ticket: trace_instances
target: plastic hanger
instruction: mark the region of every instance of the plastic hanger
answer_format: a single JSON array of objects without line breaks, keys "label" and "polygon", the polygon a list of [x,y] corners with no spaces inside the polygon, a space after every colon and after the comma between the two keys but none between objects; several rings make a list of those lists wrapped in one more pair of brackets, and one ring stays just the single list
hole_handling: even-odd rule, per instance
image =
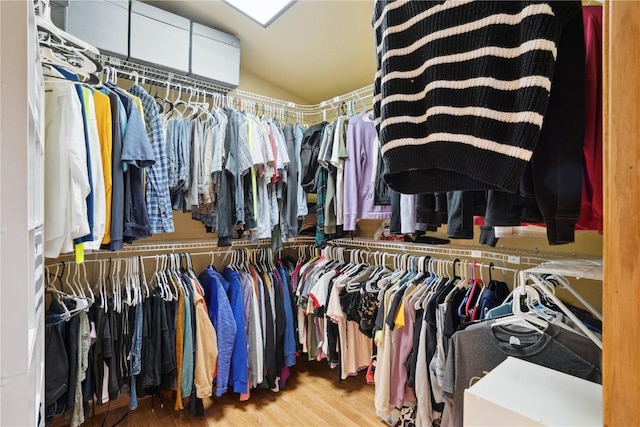
[{"label": "plastic hanger", "polygon": [[[63,310],[63,313],[60,314],[62,321],[66,321],[70,319],[71,316],[69,312],[68,307],[61,301],[65,298],[69,298],[69,295],[62,291],[57,289],[51,282],[48,278],[46,283],[45,290],[55,298],[59,303]],[[61,276],[57,276],[58,270],[58,264],[56,267],[55,280],[61,281]],[[45,267],[47,270],[48,272],[48,267]]]},{"label": "plastic hanger", "polygon": [[[560,301],[554,293],[550,292],[546,287],[542,286],[541,288],[546,297],[568,317],[569,317],[574,324],[602,350],[602,341],[577,318],[573,312],[567,308],[565,304]],[[535,284],[542,284],[542,281],[534,275],[530,274],[526,277],[526,281],[531,280]]]},{"label": "plastic hanger", "polygon": [[579,293],[574,290],[571,286],[569,281],[564,277],[556,274],[545,277],[547,282],[552,280],[556,282],[562,288],[566,290],[572,294],[592,315],[601,321],[603,320],[601,312],[599,312],[585,300],[581,297]]},{"label": "plastic hanger", "polygon": [[175,294],[171,287],[173,284],[170,280],[171,274],[169,270],[169,259],[170,259],[168,255],[162,255],[161,258],[161,269],[160,274],[161,284],[163,287],[165,295],[165,299],[168,301],[176,300],[178,296],[176,288],[175,290]]},{"label": "plastic hanger", "polygon": [[179,266],[179,254],[170,254],[170,262],[171,268],[169,277],[174,287],[176,298],[176,300],[178,296],[178,292],[182,291],[183,295],[187,298],[191,295],[188,289],[184,284],[180,275]]},{"label": "plastic hanger", "polygon": [[158,275],[157,277],[158,281],[157,285],[160,287],[161,293],[162,298],[166,301],[173,301],[173,293],[170,291],[167,276],[167,263],[168,257],[165,255],[158,255]]},{"label": "plastic hanger", "polygon": [[183,106],[183,110],[186,107],[186,103],[182,99],[182,86],[181,84],[177,84],[178,88],[178,94],[176,99],[172,105],[172,107],[169,112],[170,116],[170,118],[174,118],[176,114],[177,116],[178,114],[179,118],[184,118],[183,112],[184,111],[179,109],[178,110],[178,106]]},{"label": "plastic hanger", "polygon": [[75,294],[80,297],[85,297],[85,295],[82,289],[82,287],[79,280],[79,266],[75,265],[77,266],[73,269],[73,274],[71,278],[70,276],[71,286],[73,287],[74,291]]},{"label": "plastic hanger", "polygon": [[140,290],[136,275],[137,269],[137,263],[135,262],[135,258],[129,256],[126,260],[127,267],[129,271],[127,281],[129,287],[129,291],[130,295],[124,302],[127,306],[135,306],[138,302]]},{"label": "plastic hanger", "polygon": [[481,289],[484,285],[483,280],[476,275],[476,267],[477,265],[476,260],[473,260],[472,265],[472,276],[473,280],[468,296],[465,306],[465,316],[468,318],[472,318],[472,309],[475,305],[476,300],[479,300],[479,294]]},{"label": "plastic hanger", "polygon": [[36,25],[41,28],[46,30],[64,40],[69,44],[78,49],[91,52],[96,55],[100,54],[99,50],[93,46],[79,39],[55,26],[51,20],[51,6],[49,0],[38,0],[37,3]]},{"label": "plastic hanger", "polygon": [[[47,287],[47,291],[57,297],[60,302],[64,312],[62,315],[63,320],[68,320],[75,314],[88,310],[90,304],[90,300],[82,295],[79,289],[73,289],[72,280],[76,286],[80,287],[79,278],[79,271],[77,267],[73,276],[71,279],[70,268],[67,268],[67,274],[66,279],[68,288],[79,294],[69,294],[50,285]],[[75,302],[75,308],[70,310],[61,300],[69,300]]]},{"label": "plastic hanger", "polygon": [[199,99],[199,94],[195,101],[194,103],[193,98],[195,94],[195,89],[192,87],[187,87],[186,89],[189,94],[189,97],[186,104],[185,103],[185,108],[182,116],[186,118],[190,116],[196,112],[197,108],[195,104],[197,103]]},{"label": "plastic hanger", "polygon": [[134,267],[134,281],[136,293],[135,296],[135,305],[141,303],[143,298],[143,293],[142,282],[145,280],[144,275],[144,271],[141,275],[141,269],[144,270],[144,262],[143,264],[142,259],[139,255],[137,258],[132,258],[132,262]]},{"label": "plastic hanger", "polygon": [[106,304],[105,301],[106,301],[105,280],[107,260],[100,260],[98,263],[99,269],[99,273],[98,282],[100,298],[100,307],[104,312]]},{"label": "plastic hanger", "polygon": [[138,259],[140,264],[140,268],[141,272],[140,279],[144,288],[145,293],[143,294],[141,293],[140,299],[140,303],[142,302],[142,298],[148,298],[150,295],[150,290],[146,279],[146,275],[144,266],[144,262],[141,256],[139,256]]},{"label": "plastic hanger", "polygon": [[173,273],[172,269],[171,260],[172,259],[170,254],[163,255],[163,266],[162,277],[165,288],[167,295],[167,300],[169,301],[178,300],[179,290],[173,279]]},{"label": "plastic hanger", "polygon": [[[65,284],[67,289],[69,289],[71,293],[68,295],[78,296],[76,289],[72,286],[71,282],[70,271],[71,273],[71,268],[65,268],[66,272],[66,275],[64,279],[63,278],[64,284]],[[66,267],[66,263],[63,263],[63,267]],[[66,293],[66,292],[63,287],[62,291]]]},{"label": "plastic hanger", "polygon": [[519,275],[520,285],[515,287],[513,294],[513,314],[500,319],[491,324],[491,328],[507,325],[515,325],[522,326],[540,333],[544,332],[549,324],[547,321],[533,314],[522,311],[522,303],[521,298],[526,299],[526,305],[530,306],[534,303],[540,301],[540,295],[534,288],[526,284],[526,280],[523,275]]},{"label": "plastic hanger", "polygon": [[[95,66],[84,69],[82,65],[79,66],[80,62],[68,62],[73,60],[73,55],[69,53],[61,51],[60,49],[55,50],[49,46],[41,45],[40,48],[41,59],[43,63],[61,67],[83,79],[80,81],[89,81],[91,78],[91,73],[96,71]],[[81,64],[87,63],[86,61]]]},{"label": "plastic hanger", "polygon": [[92,287],[89,282],[86,267],[86,263],[81,263],[84,279],[84,285],[88,292],[90,296],[88,297],[90,301],[90,302],[92,306],[95,302],[95,295],[93,291]]},{"label": "plastic hanger", "polygon": [[121,298],[121,292],[120,269],[120,263],[121,259],[117,257],[113,264],[113,269],[111,273],[111,277],[113,305],[113,311],[120,313],[121,311],[121,306],[120,302]]}]

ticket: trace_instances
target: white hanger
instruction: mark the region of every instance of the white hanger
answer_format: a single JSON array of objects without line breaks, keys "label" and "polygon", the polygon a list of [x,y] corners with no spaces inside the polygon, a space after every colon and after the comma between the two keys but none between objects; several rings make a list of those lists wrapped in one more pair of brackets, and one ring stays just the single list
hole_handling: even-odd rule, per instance
[{"label": "white hanger", "polygon": [[169,297],[166,290],[163,277],[164,275],[163,267],[164,263],[164,259],[165,259],[163,255],[155,255],[155,270],[154,274],[155,280],[155,286],[160,289],[160,294],[163,300],[168,301]]},{"label": "white hanger", "polygon": [[[69,320],[71,316],[69,311],[66,305],[62,301],[63,298],[69,298],[69,295],[56,288],[49,280],[49,275],[47,275],[47,281],[46,288],[47,292],[51,293],[59,302],[64,312],[60,314],[62,320],[65,321]],[[58,275],[60,264],[56,264],[56,268],[55,277],[60,279],[61,283],[63,281]],[[45,267],[47,270],[48,272],[48,267]]]},{"label": "white hanger", "polygon": [[124,259],[125,264],[124,283],[125,297],[123,302],[131,307],[134,303],[134,298],[133,279],[131,257]]},{"label": "white hanger", "polygon": [[122,279],[121,275],[122,265],[122,259],[117,257],[116,267],[114,276],[112,280],[115,284],[115,291],[113,292],[114,302],[114,307],[117,312],[120,313],[122,312],[122,305],[123,301],[122,294]]},{"label": "white hanger", "polygon": [[142,292],[140,271],[141,261],[140,263],[137,261],[141,260],[141,257],[133,258],[132,259],[133,272],[134,294],[134,306],[142,302]]},{"label": "white hanger", "polygon": [[99,270],[98,285],[98,291],[100,295],[100,307],[103,311],[105,308],[105,302],[106,298],[105,291],[105,274],[106,260],[99,260],[98,263]]},{"label": "white hanger", "polygon": [[[562,301],[558,299],[554,293],[548,291],[546,287],[542,286],[541,288],[546,297],[562,311],[566,316],[570,318],[573,323],[589,338],[602,350],[602,341],[590,330],[585,326],[583,322],[578,319],[566,306]],[[541,284],[541,280],[534,275],[530,273],[526,279],[532,281],[537,284]]]},{"label": "white hanger", "polygon": [[173,301],[176,296],[178,295],[174,295],[170,288],[169,281],[169,273],[168,269],[169,257],[166,255],[162,255],[160,259],[161,261],[161,266],[160,270],[159,275],[160,282],[159,283],[164,291],[164,297],[166,301]]},{"label": "white hanger", "polygon": [[58,28],[51,20],[51,6],[48,0],[38,0],[39,10],[40,8],[40,13],[36,15],[36,25],[46,30],[73,45],[75,48],[88,51],[96,55],[100,54],[99,50],[93,46]]},{"label": "white hanger", "polygon": [[73,286],[71,283],[70,271],[71,269],[67,264],[66,269],[66,276],[64,279],[64,284],[69,288],[71,292],[69,295],[78,296],[77,291]]},{"label": "white hanger", "polygon": [[178,280],[175,260],[175,254],[169,254],[168,258],[169,268],[168,274],[167,276],[168,280],[171,284],[175,293],[173,294],[174,300],[178,300],[178,293],[182,290],[186,298],[188,295],[185,290],[182,284],[181,280]]},{"label": "white hanger", "polygon": [[91,304],[95,303],[95,295],[93,291],[92,287],[89,282],[86,267],[86,263],[82,263],[82,267],[84,276],[84,280],[85,286],[88,291],[90,295],[89,299],[91,303]]},{"label": "white hanger", "polygon": [[602,317],[601,313],[580,296],[580,294],[574,290],[571,286],[569,281],[563,276],[554,274],[555,275],[547,276],[546,281],[554,280],[558,283],[560,287],[566,290],[572,294],[591,314],[599,320],[602,321]]},{"label": "white hanger", "polygon": [[539,293],[532,287],[526,284],[527,280],[522,273],[519,276],[520,285],[515,287],[513,294],[513,301],[512,308],[513,314],[498,320],[491,324],[492,328],[504,325],[520,325],[541,333],[548,327],[549,323],[545,320],[535,315],[522,311],[520,297],[527,297],[527,305],[532,305],[533,303],[541,301]]},{"label": "white hanger", "polygon": [[[61,30],[52,23],[50,17],[50,6],[48,0],[41,0],[36,10],[41,9],[41,13],[36,16],[36,21],[39,31],[38,40],[43,61],[64,67],[88,80],[89,74],[95,73],[98,69],[96,63],[85,55],[86,52],[91,52],[97,56],[100,52],[94,47]],[[77,58],[76,63],[70,62]]]},{"label": "white hanger", "polygon": [[73,277],[71,278],[71,282],[76,294],[82,297],[86,297],[82,288],[81,284],[79,280],[79,274],[80,272],[79,265],[76,264],[74,270]]},{"label": "white hanger", "polygon": [[[141,272],[140,278],[144,287],[145,292],[147,293],[143,296],[145,297],[149,297],[150,293],[150,291],[147,283],[145,271],[144,266],[144,262],[142,258],[143,257],[139,257]],[[142,301],[143,295],[140,295],[140,304]]]}]

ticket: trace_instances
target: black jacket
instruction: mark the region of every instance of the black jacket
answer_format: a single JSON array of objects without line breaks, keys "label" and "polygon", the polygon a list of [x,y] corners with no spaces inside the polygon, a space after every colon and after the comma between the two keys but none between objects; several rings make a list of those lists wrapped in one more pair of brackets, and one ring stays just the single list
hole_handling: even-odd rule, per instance
[{"label": "black jacket", "polygon": [[317,192],[316,180],[316,176],[318,169],[318,157],[324,129],[328,122],[321,122],[310,127],[305,131],[301,145],[301,162],[300,166],[302,181],[302,187],[306,193],[313,193]]}]

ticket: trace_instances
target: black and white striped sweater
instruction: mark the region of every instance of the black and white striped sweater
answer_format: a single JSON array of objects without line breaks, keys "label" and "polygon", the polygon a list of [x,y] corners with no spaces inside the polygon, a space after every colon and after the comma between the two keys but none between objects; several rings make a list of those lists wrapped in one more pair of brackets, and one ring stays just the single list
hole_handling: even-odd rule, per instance
[{"label": "black and white striped sweater", "polygon": [[521,175],[535,148],[548,104],[560,36],[564,22],[580,9],[580,2],[488,1],[457,0],[445,2],[398,0],[376,2],[373,20],[377,51],[377,69],[374,88],[374,113],[387,171],[385,179],[391,188],[402,193],[423,193],[462,190],[497,189],[512,192],[517,191]]}]

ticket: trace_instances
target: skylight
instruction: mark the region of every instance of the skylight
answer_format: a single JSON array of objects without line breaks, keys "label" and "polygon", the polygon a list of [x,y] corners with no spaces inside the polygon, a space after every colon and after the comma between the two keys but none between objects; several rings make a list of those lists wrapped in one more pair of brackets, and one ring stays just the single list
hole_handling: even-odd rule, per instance
[{"label": "skylight", "polygon": [[276,19],[289,7],[297,0],[222,0],[227,3],[266,28]]}]

